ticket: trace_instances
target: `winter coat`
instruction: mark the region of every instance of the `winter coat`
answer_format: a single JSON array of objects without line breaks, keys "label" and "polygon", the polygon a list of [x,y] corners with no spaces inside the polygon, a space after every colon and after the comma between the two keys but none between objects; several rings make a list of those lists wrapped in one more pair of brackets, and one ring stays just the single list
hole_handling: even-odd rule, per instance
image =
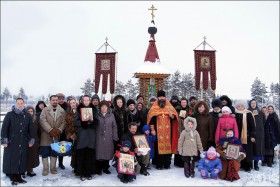
[{"label": "winter coat", "polygon": [[136,122],[138,125],[137,129],[137,133],[141,133],[141,129],[143,129],[139,127],[141,122],[140,121],[137,109],[135,108],[136,109],[132,112],[128,110],[126,112],[125,116],[126,120],[125,118],[126,123],[125,127],[125,131],[124,135],[125,134],[129,131],[128,128],[130,122]]},{"label": "winter coat", "polygon": [[200,159],[198,163],[198,170],[199,172],[203,169],[207,171],[207,172],[211,172],[215,169],[219,169],[219,171],[222,171],[222,167],[221,160],[217,157],[213,160],[209,160],[206,155],[208,153],[206,152],[203,153],[205,157]]},{"label": "winter coat", "polygon": [[266,121],[264,113],[261,112],[258,108],[256,109],[248,108],[248,110],[250,110],[252,112],[255,119],[256,129],[256,146],[254,146],[255,150],[254,151],[255,155],[264,155],[264,150],[265,150],[264,146],[265,142],[264,136],[265,137],[264,133],[264,129],[265,121]]},{"label": "winter coat", "polygon": [[219,119],[222,114],[221,109],[219,112],[215,112],[214,110],[208,113],[212,116],[214,128],[213,130],[214,132],[213,136],[215,136],[215,134],[217,127]]},{"label": "winter coat", "polygon": [[239,133],[237,124],[236,119],[229,114],[223,114],[220,118],[218,122],[218,123],[215,135],[215,143],[217,143],[220,138],[226,137],[226,134],[227,130],[232,129],[234,130],[234,134],[236,138],[239,138]]},{"label": "winter coat", "polygon": [[[208,150],[209,147],[211,142],[214,142],[214,128],[213,119],[211,115],[209,113],[209,108],[206,102],[202,101],[200,101],[196,104],[195,109],[197,124],[197,130],[200,136],[202,144],[202,148],[203,146],[204,150]],[[204,103],[203,105],[205,106],[205,110],[203,113],[199,113],[198,111],[198,107],[200,103]]]},{"label": "winter coat", "polygon": [[[247,117],[246,116],[247,126],[247,144],[242,144],[244,148],[246,153],[246,158],[243,160],[246,162],[251,162],[253,159],[254,152],[253,154],[253,152],[255,144],[251,140],[251,138],[255,138],[256,134],[255,129],[255,123],[254,118],[251,112],[246,113]],[[236,110],[235,116],[236,116],[237,125],[238,125],[239,138],[241,141],[241,137],[243,128],[243,114]]]},{"label": "winter coat", "polygon": [[99,110],[98,115],[98,117],[99,123],[96,128],[96,160],[111,160],[114,154],[114,142],[112,141],[118,141],[117,127],[115,119],[113,114],[109,109],[105,115],[105,117]]},{"label": "winter coat", "polygon": [[280,124],[279,119],[276,113],[274,112],[270,114],[269,115],[267,119],[264,127],[265,137],[265,148],[268,149],[274,149],[275,146],[280,143],[279,140],[279,126]]},{"label": "winter coat", "polygon": [[28,163],[28,150],[29,144],[34,144],[35,139],[34,138],[34,127],[31,116],[27,112],[24,108],[21,112],[13,106],[12,111],[8,112],[5,116],[2,126],[1,131],[1,140],[2,140],[1,144],[8,144],[8,147],[4,148],[3,159],[3,172],[7,174],[14,174],[23,173],[27,171]]},{"label": "winter coat", "polygon": [[49,132],[53,129],[58,129],[62,132],[64,130],[65,122],[65,112],[63,108],[62,108],[58,105],[56,108],[56,120],[55,122],[55,117],[53,113],[53,108],[50,104],[50,106],[44,108],[41,113],[40,118],[40,123],[42,130],[41,134],[41,138],[40,145],[43,146],[50,146],[51,143],[54,143],[53,137],[50,136]]},{"label": "winter coat", "polygon": [[195,119],[193,122],[193,137],[191,134],[191,130],[186,123],[184,126],[185,128],[186,129],[181,132],[180,137],[178,143],[178,150],[179,152],[182,151],[182,156],[197,156],[198,150],[203,151],[203,149],[201,141],[199,134],[196,130],[197,125]]},{"label": "winter coat", "polygon": [[[115,95],[113,102],[114,108],[113,113],[116,121],[118,132],[118,138],[121,139],[121,138],[128,130],[126,119],[125,114],[126,116],[126,112],[125,109],[126,103],[125,98],[121,95],[117,95],[116,97]],[[123,103],[122,107],[120,109],[117,105],[117,101],[120,97],[121,98]]]},{"label": "winter coat", "polygon": [[98,121],[97,110],[91,103],[89,107],[86,108],[91,108],[92,110],[93,117],[93,121],[82,121],[81,118],[81,111],[80,113],[81,108],[84,108],[84,105],[82,103],[78,105],[77,110],[75,114],[75,118],[74,125],[76,129],[77,134],[77,138],[76,143],[77,144],[76,149],[81,149],[88,148],[95,149],[96,147],[96,128],[99,123]]}]

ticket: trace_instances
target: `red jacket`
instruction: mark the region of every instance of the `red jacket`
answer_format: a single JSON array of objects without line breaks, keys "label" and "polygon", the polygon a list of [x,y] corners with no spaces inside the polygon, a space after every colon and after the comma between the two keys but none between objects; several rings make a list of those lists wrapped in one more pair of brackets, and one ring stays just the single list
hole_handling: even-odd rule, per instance
[{"label": "red jacket", "polygon": [[226,137],[226,131],[230,129],[233,129],[234,131],[234,136],[237,138],[239,138],[238,126],[235,118],[230,114],[223,114],[219,119],[215,135],[215,143],[217,143],[220,138]]}]

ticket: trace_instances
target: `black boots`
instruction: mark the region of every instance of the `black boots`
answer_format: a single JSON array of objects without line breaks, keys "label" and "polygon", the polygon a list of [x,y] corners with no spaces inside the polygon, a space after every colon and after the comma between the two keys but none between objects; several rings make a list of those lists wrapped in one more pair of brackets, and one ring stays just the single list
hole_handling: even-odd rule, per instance
[{"label": "black boots", "polygon": [[190,174],[191,178],[194,178],[195,176],[194,167],[195,169],[195,161],[191,161],[190,166]]},{"label": "black boots", "polygon": [[258,160],[254,160],[254,169],[257,171],[259,171]]},{"label": "black boots", "polygon": [[65,166],[63,164],[63,157],[59,156],[59,166],[63,171],[65,168]]},{"label": "black boots", "polygon": [[140,174],[142,174],[146,176],[150,175],[148,171],[147,172],[147,168],[144,164],[140,164],[141,168],[140,170]]}]

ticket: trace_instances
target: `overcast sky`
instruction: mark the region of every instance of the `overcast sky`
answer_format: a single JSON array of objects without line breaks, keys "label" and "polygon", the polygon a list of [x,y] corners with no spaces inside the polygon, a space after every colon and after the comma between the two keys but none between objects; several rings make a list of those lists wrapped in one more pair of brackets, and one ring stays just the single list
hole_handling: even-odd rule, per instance
[{"label": "overcast sky", "polygon": [[38,2],[30,1],[17,2],[7,1],[1,1],[1,94],[5,87],[9,88],[12,94],[17,94],[20,87],[24,88],[27,95],[40,96],[62,92],[66,95],[81,95],[81,87],[87,78],[93,78],[94,72],[95,53],[108,37],[108,43],[118,52],[117,67],[117,79],[125,83],[130,79],[137,81],[133,77],[133,73],[143,64],[150,37],[147,31],[151,21],[150,8],[152,4],[158,9],[155,13],[155,21],[158,31],[155,37],[161,64],[167,68],[173,73],[178,69],[183,73],[194,73],[194,50],[203,40],[203,36],[207,37],[207,42],[216,50],[217,94],[225,94],[232,98],[250,98],[250,88],[256,76],[269,87],[271,82],[279,82],[279,1],[254,1],[250,2],[234,1],[203,2],[177,1],[148,1],[124,2],[66,1],[54,2],[42,1]]}]

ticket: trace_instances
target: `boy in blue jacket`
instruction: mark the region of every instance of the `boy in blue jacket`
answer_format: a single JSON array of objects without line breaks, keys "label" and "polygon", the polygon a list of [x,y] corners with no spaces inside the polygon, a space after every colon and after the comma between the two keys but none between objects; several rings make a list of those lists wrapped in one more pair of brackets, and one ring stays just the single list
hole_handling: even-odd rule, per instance
[{"label": "boy in blue jacket", "polygon": [[[150,148],[150,159],[153,159],[154,157],[154,148],[153,144],[156,140],[156,133],[155,131],[151,131],[151,130],[150,126],[146,124],[146,126],[145,124],[142,128],[143,135],[144,133],[146,137]],[[149,166],[148,169],[150,169]]]}]

